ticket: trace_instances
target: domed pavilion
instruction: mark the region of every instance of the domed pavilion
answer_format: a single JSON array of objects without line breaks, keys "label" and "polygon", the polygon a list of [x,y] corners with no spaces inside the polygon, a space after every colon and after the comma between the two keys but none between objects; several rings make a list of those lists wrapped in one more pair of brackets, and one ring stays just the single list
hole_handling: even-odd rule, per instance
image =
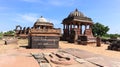
[{"label": "domed pavilion", "polygon": [[78,9],[76,9],[76,10],[70,13],[67,18],[66,18],[62,21],[63,27],[63,36],[65,39],[66,40],[70,39],[70,35],[71,37],[73,33],[73,31],[75,31],[74,35],[75,34],[74,38],[75,37],[74,41],[75,40],[79,39],[78,38],[78,36],[83,36],[84,35],[88,37],[89,39],[89,37],[93,37],[91,26],[93,25],[93,22],[91,18],[85,16],[82,12],[78,11]]},{"label": "domed pavilion", "polygon": [[15,33],[16,31],[16,37],[24,38],[28,38],[28,46],[31,48],[58,48],[59,46],[59,41],[61,33],[61,29],[59,28],[54,28],[54,27],[53,23],[52,23],[48,21],[44,18],[42,16],[38,19],[37,20],[34,24],[33,27],[29,28],[31,27],[26,27],[28,28],[24,27],[22,30],[22,27],[20,25],[16,26]]},{"label": "domed pavilion", "polygon": [[33,27],[36,28],[43,29],[47,28],[45,29],[52,29],[53,27],[53,23],[48,22],[46,19],[41,16],[39,19],[38,18]]},{"label": "domed pavilion", "polygon": [[54,27],[53,23],[49,22],[44,18],[42,16],[38,19],[37,20],[34,24],[32,28],[33,29],[30,29],[29,35],[29,39],[28,40],[30,48],[58,48],[59,46],[59,41],[61,32],[60,28],[54,28]]}]

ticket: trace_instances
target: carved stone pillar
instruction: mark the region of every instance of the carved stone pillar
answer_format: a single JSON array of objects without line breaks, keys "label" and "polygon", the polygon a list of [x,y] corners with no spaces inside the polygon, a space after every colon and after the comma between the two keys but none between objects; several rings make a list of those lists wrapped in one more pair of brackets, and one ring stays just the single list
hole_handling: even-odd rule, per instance
[{"label": "carved stone pillar", "polygon": [[70,30],[72,30],[72,24],[70,24]]},{"label": "carved stone pillar", "polygon": [[67,25],[67,29],[69,30],[69,25]]},{"label": "carved stone pillar", "polygon": [[87,29],[87,25],[85,23],[85,31]]},{"label": "carved stone pillar", "polygon": [[63,24],[63,29],[65,29],[65,24]]},{"label": "carved stone pillar", "polygon": [[89,29],[91,29],[92,25],[89,25]]},{"label": "carved stone pillar", "polygon": [[63,27],[64,34],[64,38],[66,35],[66,24],[64,24],[64,29]]},{"label": "carved stone pillar", "polygon": [[79,29],[79,25],[77,25],[77,29]]},{"label": "carved stone pillar", "polygon": [[80,25],[81,32],[79,33],[82,34],[82,25]]}]

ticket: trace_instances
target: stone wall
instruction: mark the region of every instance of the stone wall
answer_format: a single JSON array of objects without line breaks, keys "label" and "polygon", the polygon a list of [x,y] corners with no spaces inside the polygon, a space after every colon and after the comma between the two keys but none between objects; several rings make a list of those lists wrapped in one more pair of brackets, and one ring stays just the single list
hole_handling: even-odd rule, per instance
[{"label": "stone wall", "polygon": [[30,41],[28,41],[29,43],[29,47],[32,48],[58,48],[59,46],[59,36],[30,36],[28,40]]}]

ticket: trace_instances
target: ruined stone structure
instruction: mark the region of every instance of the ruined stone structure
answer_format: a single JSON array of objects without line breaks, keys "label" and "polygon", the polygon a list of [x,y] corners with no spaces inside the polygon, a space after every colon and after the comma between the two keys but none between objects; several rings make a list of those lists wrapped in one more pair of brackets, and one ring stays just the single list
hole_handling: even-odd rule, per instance
[{"label": "ruined stone structure", "polygon": [[93,24],[93,23],[92,19],[85,16],[82,12],[78,11],[78,9],[76,9],[76,10],[70,13],[67,18],[64,19],[62,23],[63,25],[63,36],[64,40],[76,42],[74,41],[78,40],[78,36],[87,36],[87,39],[90,40],[92,40],[90,39],[94,37],[93,36],[91,27]]},{"label": "ruined stone structure", "polygon": [[46,19],[41,16],[35,23],[32,29],[29,30],[29,40],[28,38],[29,46],[32,48],[58,48],[59,46],[59,40],[61,31],[59,27],[58,29],[53,27],[54,25],[46,20]]},{"label": "ruined stone structure", "polygon": [[22,27],[19,25],[17,25],[15,31],[15,36],[21,38],[27,38],[29,33],[30,27],[26,27],[28,28],[24,27],[22,30]]},{"label": "ruined stone structure", "polygon": [[120,51],[120,40],[116,40],[118,39],[114,40],[108,47],[108,50],[113,50]]},{"label": "ruined stone structure", "polygon": [[46,19],[41,16],[34,24],[33,27],[30,28],[30,27],[25,28],[27,27],[22,28],[20,25],[16,26],[15,33],[16,31],[16,37],[23,38],[28,38],[28,43],[30,48],[58,48],[59,46],[59,40],[61,31],[60,28],[54,28],[54,27],[53,23],[48,22]]}]

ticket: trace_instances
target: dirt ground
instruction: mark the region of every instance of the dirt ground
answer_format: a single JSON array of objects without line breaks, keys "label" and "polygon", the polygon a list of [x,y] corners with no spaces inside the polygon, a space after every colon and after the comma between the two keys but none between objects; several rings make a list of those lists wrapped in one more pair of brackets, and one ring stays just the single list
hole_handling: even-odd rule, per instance
[{"label": "dirt ground", "polygon": [[120,52],[118,51],[107,50],[108,45],[106,44],[101,44],[101,47],[96,47],[96,46],[95,42],[94,44],[88,44],[87,46],[85,45],[81,45],[74,43],[76,44],[72,44],[65,42],[67,41],[60,41],[60,48],[75,48],[83,50],[97,54],[100,54],[101,55],[110,57],[115,58],[119,58],[120,60]]},{"label": "dirt ground", "polygon": [[[114,58],[120,58],[120,52],[118,51],[107,50],[108,45],[106,44],[101,44],[101,47],[96,47],[96,44],[95,43],[86,45],[80,45],[76,43],[69,43],[65,41],[60,41],[59,44],[59,48],[75,48],[83,50],[97,54],[103,55],[104,56],[108,56]],[[2,40],[0,40],[0,54],[3,53],[8,50],[13,49],[26,49],[21,47],[24,46],[22,47],[29,45],[27,43],[29,42],[25,39],[21,39],[19,40],[18,41],[18,45],[14,44],[4,45],[4,41]]]},{"label": "dirt ground", "polygon": [[[18,44],[14,44],[14,43],[12,44],[4,45],[4,41],[2,40],[0,40],[0,61],[1,59],[0,63],[0,67],[39,67],[39,66],[33,57],[29,57],[29,54],[32,53],[38,53],[45,52],[43,53],[54,52],[58,50],[56,49],[27,49],[23,46],[27,46],[28,45],[28,41],[25,39],[20,39],[19,41],[18,39]],[[76,43],[72,43],[72,44],[65,41],[60,41],[59,44],[59,49],[70,48],[74,48],[87,51],[89,52],[93,52],[92,53],[101,55],[113,58],[117,58],[120,59],[120,53],[119,51],[115,51],[107,50],[107,46],[109,45],[104,44],[103,43],[101,47],[96,47],[96,44],[80,45]]]}]

